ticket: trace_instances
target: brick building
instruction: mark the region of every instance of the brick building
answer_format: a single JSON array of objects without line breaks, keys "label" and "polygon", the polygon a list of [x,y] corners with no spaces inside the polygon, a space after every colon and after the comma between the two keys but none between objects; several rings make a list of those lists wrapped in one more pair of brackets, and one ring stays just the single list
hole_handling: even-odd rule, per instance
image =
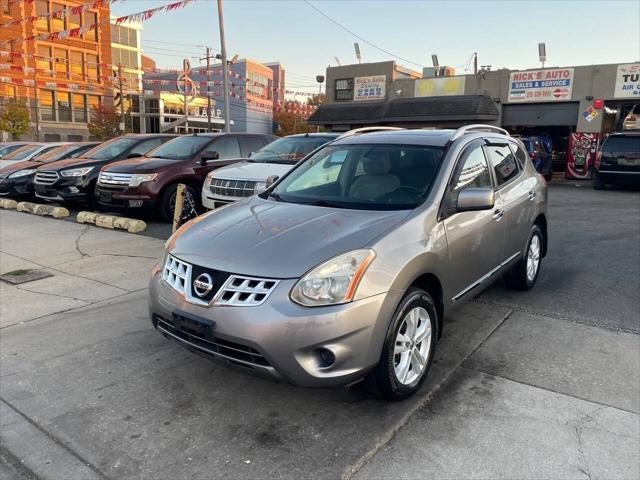
[{"label": "brick building", "polygon": [[[89,139],[87,123],[94,107],[101,103],[111,104],[113,97],[111,74],[111,54],[110,11],[108,3],[95,9],[76,13],[67,10],[64,15],[54,15],[70,7],[85,5],[87,1],[69,0],[39,0],[16,2],[0,1],[0,55],[0,106],[9,99],[15,98],[27,101],[30,108],[33,129],[22,138],[45,141],[79,141]],[[35,35],[58,32],[98,23],[98,28],[84,32],[78,37],[50,40],[24,40]],[[36,21],[25,21],[12,25],[6,25],[13,20],[27,19],[39,15]],[[39,124],[39,133],[35,124]]]}]

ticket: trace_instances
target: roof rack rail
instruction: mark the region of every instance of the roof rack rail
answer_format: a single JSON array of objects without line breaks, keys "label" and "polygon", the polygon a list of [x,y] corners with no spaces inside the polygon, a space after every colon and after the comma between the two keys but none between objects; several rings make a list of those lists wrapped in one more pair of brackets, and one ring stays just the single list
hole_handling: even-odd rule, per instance
[{"label": "roof rack rail", "polygon": [[466,134],[470,133],[485,132],[496,133],[508,136],[510,136],[509,132],[502,128],[490,125],[482,124],[474,124],[461,127],[456,130],[451,138],[451,142],[461,137]]},{"label": "roof rack rail", "polygon": [[387,131],[406,130],[403,128],[398,127],[376,126],[370,127],[363,127],[350,130],[342,134],[337,138],[343,138],[358,135],[369,133],[373,133],[383,131]]}]

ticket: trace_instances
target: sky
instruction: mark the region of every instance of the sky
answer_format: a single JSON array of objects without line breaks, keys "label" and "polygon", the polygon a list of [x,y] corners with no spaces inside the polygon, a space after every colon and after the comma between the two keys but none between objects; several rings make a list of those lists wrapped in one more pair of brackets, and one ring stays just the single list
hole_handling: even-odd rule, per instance
[{"label": "sky", "polygon": [[[422,66],[431,66],[431,54],[437,54],[441,65],[455,66],[458,74],[463,74],[473,52],[477,51],[480,65],[491,65],[493,69],[501,68],[522,69],[539,67],[537,45],[544,40],[547,50],[547,66],[563,66],[631,62],[640,60],[640,1],[589,0],[503,1],[357,0],[308,0],[311,4],[363,39],[358,39],[301,0],[272,1],[268,0],[223,0],[227,52],[262,62],[280,61],[287,71],[287,89],[317,92],[316,75],[325,73],[326,66],[336,66],[336,56],[343,65],[356,62],[353,43],[359,41],[363,62],[393,60],[406,67],[421,71]],[[209,46],[217,53],[220,47],[216,0],[197,0],[180,11],[158,14],[145,22],[142,37],[143,50],[162,67],[178,67],[185,56],[192,57],[192,66],[199,65],[198,58],[204,56],[204,46]],[[169,3],[176,0],[122,0],[112,5],[112,14],[117,16],[141,11]],[[388,52],[380,51],[367,42]]]}]

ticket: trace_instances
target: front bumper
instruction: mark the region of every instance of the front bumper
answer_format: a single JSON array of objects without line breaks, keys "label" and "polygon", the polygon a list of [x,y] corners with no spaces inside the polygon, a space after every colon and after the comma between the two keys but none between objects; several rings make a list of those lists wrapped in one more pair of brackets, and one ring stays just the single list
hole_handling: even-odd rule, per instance
[{"label": "front bumper", "polygon": [[75,202],[86,202],[91,199],[93,193],[91,185],[79,178],[71,178],[67,179],[59,179],[56,183],[47,185],[34,183],[34,192],[36,197],[48,201]]},{"label": "front bumper", "polygon": [[7,177],[0,179],[0,197],[8,196],[9,197],[30,197],[33,193],[33,175],[26,175],[28,176],[13,178]]},{"label": "front bumper", "polygon": [[[266,302],[257,306],[201,306],[190,303],[163,280],[160,272],[152,277],[150,285],[149,309],[153,326],[166,337],[174,340],[198,354],[257,375],[306,387],[326,387],[347,385],[361,379],[379,360],[389,322],[403,292],[389,292],[343,305],[308,308],[297,305],[289,299],[289,292],[297,280],[281,280]],[[179,312],[214,322],[212,337],[207,338],[172,329],[174,312]],[[336,359],[329,365],[321,358],[321,349],[330,350]]]},{"label": "front bumper", "polygon": [[98,184],[95,191],[96,200],[100,205],[106,209],[128,210],[138,212],[151,212],[156,210],[159,204],[158,197],[150,195],[142,191],[140,187],[125,189],[127,190],[119,190],[102,186]]},{"label": "front bumper", "polygon": [[243,199],[248,197],[236,197],[220,196],[212,194],[205,183],[205,187],[202,189],[201,200],[203,207],[212,210],[223,206]]}]

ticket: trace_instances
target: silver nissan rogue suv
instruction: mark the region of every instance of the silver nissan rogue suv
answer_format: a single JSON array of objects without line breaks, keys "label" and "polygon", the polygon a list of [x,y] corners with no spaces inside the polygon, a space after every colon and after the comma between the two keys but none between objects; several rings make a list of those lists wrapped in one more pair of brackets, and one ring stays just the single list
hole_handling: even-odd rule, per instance
[{"label": "silver nissan rogue suv", "polygon": [[545,181],[535,170],[521,142],[497,127],[473,125],[454,130],[405,130],[373,133],[339,139],[311,154],[265,192],[195,218],[177,231],[167,242],[162,262],[152,272],[149,309],[153,325],[160,333],[199,354],[260,375],[306,387],[348,385],[366,377],[386,398],[402,398],[414,393],[422,384],[430,367],[446,314],[502,276],[513,289],[527,290],[535,284],[547,246],[547,195]]}]

